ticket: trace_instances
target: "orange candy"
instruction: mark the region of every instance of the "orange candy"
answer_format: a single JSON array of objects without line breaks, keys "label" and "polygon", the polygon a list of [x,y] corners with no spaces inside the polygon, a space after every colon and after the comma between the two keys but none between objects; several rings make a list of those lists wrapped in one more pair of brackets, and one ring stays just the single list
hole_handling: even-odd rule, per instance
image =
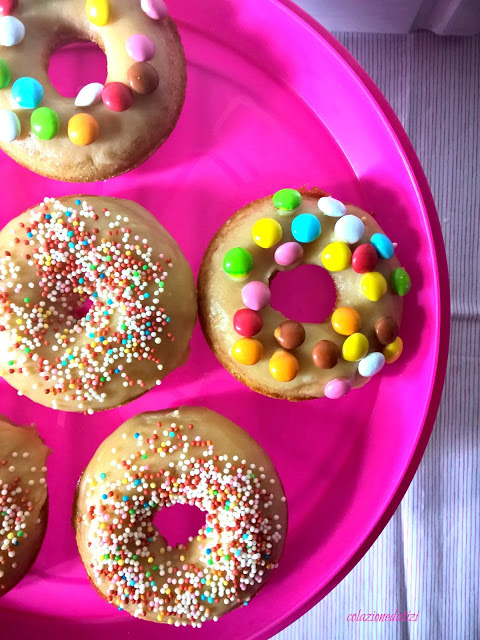
[{"label": "orange candy", "polygon": [[240,338],[234,345],[232,349],[232,355],[240,364],[247,365],[254,365],[263,357],[263,347],[260,341],[252,338]]},{"label": "orange candy", "polygon": [[357,332],[361,329],[362,323],[360,315],[354,308],[348,307],[338,307],[332,315],[331,321],[333,329],[338,333],[342,335],[349,336]]},{"label": "orange candy", "polygon": [[282,349],[276,351],[272,356],[269,363],[269,369],[272,377],[281,382],[288,382],[294,379],[298,373],[299,369],[299,364],[297,358],[292,354]]},{"label": "orange candy", "polygon": [[91,144],[96,141],[99,135],[99,122],[92,116],[85,113],[79,113],[70,118],[68,125],[68,135],[70,139],[75,145],[82,146],[86,146]]}]

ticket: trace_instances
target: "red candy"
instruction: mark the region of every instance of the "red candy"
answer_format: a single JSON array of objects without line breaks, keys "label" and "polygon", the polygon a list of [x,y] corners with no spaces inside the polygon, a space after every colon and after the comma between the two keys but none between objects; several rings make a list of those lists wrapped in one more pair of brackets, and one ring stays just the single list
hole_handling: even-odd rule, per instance
[{"label": "red candy", "polygon": [[374,247],[369,244],[360,244],[355,250],[352,257],[352,266],[355,272],[360,273],[367,273],[373,271],[378,261],[378,255]]},{"label": "red candy", "polygon": [[17,7],[18,3],[18,0],[0,0],[0,16],[5,16],[9,15],[13,13]]},{"label": "red candy", "polygon": [[132,90],[126,84],[119,82],[112,82],[105,86],[102,92],[102,99],[107,108],[116,112],[121,112],[127,110],[132,106],[134,97]]},{"label": "red candy", "polygon": [[245,308],[237,311],[233,318],[233,323],[235,331],[239,334],[245,337],[252,337],[258,334],[261,330],[263,326],[263,320],[258,312],[250,309]]}]

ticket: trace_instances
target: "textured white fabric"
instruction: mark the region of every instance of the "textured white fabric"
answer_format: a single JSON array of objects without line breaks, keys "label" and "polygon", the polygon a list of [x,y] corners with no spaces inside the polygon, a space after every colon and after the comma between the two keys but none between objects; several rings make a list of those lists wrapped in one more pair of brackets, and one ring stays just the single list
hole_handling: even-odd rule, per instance
[{"label": "textured white fabric", "polygon": [[[437,421],[423,460],[409,490],[387,527],[367,554],[341,584],[305,616],[278,635],[275,640],[407,640],[480,640],[480,440],[479,436],[480,392],[480,38],[443,38],[422,32],[403,36],[384,36],[364,34],[336,34],[380,87],[406,128],[429,180],[441,221],[448,255],[451,285],[452,333],[446,384]],[[389,613],[409,611],[419,616],[416,622],[350,622],[346,617],[360,609],[366,613]]]},{"label": "textured white fabric", "polygon": [[416,29],[428,29],[438,34],[451,35],[473,35],[480,32],[480,0],[295,0],[297,4],[313,16],[329,30],[350,32],[391,33],[407,33]]}]

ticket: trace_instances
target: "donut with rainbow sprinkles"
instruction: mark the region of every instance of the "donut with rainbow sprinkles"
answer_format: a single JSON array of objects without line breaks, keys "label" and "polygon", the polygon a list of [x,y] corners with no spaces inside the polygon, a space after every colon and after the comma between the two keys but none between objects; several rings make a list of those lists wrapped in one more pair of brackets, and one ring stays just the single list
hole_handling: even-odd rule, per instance
[{"label": "donut with rainbow sprinkles", "polygon": [[[287,188],[250,204],[231,217],[219,230],[208,247],[202,262],[198,282],[200,320],[207,340],[222,365],[236,378],[254,390],[268,396],[296,401],[326,396],[335,399],[345,396],[351,389],[363,386],[387,364],[395,362],[402,353],[403,343],[399,333],[404,297],[411,288],[410,276],[401,266],[395,253],[395,246],[372,216],[355,205],[343,203],[318,189],[302,190]],[[279,271],[294,269],[301,264],[317,265],[327,270],[333,279],[337,294],[335,309],[324,323],[301,323],[290,320],[271,306],[270,282]]]},{"label": "donut with rainbow sprinkles", "polygon": [[70,196],[59,199],[49,198],[11,221],[0,233],[0,375],[20,393],[45,406],[66,411],[91,413],[125,404],[161,383],[167,374],[184,363],[189,354],[189,344],[197,312],[195,285],[190,267],[176,242],[152,215],[137,203],[108,197]]},{"label": "donut with rainbow sprinkles", "polygon": [[47,527],[48,513],[48,494],[46,476],[47,469],[46,462],[50,451],[38,434],[34,427],[17,426],[5,417],[0,415],[0,598],[17,585],[31,568],[41,548]]},{"label": "donut with rainbow sprinkles", "polygon": [[[77,489],[73,517],[78,547],[90,580],[100,594],[120,610],[147,621],[198,627],[208,621],[215,621],[228,612],[249,602],[264,584],[278,563],[284,547],[287,524],[287,506],[282,484],[268,455],[245,431],[219,414],[204,408],[182,407],[178,409],[136,415],[122,425],[102,443],[83,473]],[[205,525],[186,543],[171,547],[153,522],[156,512],[175,504],[193,505],[205,512]]]}]

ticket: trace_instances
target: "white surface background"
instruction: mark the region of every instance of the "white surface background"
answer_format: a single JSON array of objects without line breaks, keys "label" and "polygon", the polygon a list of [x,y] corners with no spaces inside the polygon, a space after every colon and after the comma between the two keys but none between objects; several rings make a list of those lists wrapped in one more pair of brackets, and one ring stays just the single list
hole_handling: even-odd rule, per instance
[{"label": "white surface background", "polygon": [[[480,37],[439,37],[426,31],[408,35],[336,34],[382,90],[402,122],[419,156],[434,195],[445,239],[450,270],[452,323],[449,364],[443,397],[433,434],[414,480],[396,513],[373,547],[340,585],[301,619],[277,636],[276,640],[480,640],[480,440],[479,435],[480,393]],[[347,622],[347,615],[360,609],[365,613],[418,612],[418,622]],[[340,7],[344,0],[335,0]]]},{"label": "white surface background", "polygon": [[296,0],[297,4],[307,11],[330,31],[386,33],[406,33],[415,29],[429,29],[438,34],[471,35],[480,32],[480,0]]}]

